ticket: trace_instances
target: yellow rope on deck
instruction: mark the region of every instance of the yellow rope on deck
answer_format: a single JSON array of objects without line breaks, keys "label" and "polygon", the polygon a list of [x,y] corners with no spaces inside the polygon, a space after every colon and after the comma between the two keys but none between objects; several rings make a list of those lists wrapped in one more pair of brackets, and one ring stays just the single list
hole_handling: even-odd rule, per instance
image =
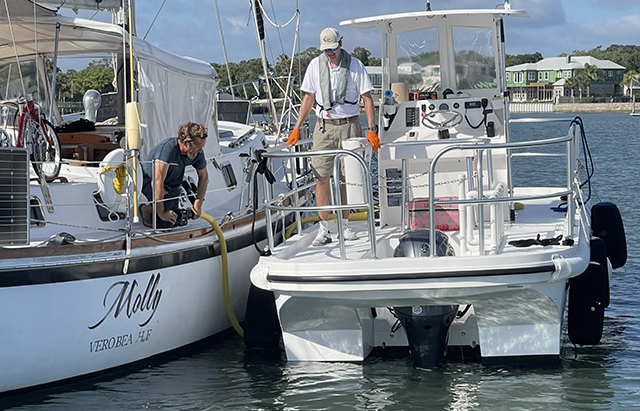
[{"label": "yellow rope on deck", "polygon": [[102,169],[100,173],[104,173],[113,169],[115,169],[116,176],[113,180],[114,185],[114,189],[118,194],[122,194],[124,189],[125,184],[126,172],[126,165],[123,163],[115,167],[113,166],[107,166]]}]

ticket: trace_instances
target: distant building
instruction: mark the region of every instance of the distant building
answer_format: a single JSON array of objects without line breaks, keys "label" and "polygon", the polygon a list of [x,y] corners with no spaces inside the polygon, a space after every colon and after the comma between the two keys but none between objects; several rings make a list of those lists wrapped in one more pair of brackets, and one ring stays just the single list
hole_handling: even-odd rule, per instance
[{"label": "distant building", "polygon": [[422,67],[420,64],[413,62],[404,62],[406,63],[399,64],[397,67],[398,73],[399,75],[403,74],[407,75],[418,74],[422,72]]},{"label": "distant building", "polygon": [[382,66],[366,66],[365,68],[371,80],[372,84],[374,88],[373,94],[381,94],[382,84]]},{"label": "distant building", "polygon": [[507,67],[507,85],[512,101],[559,101],[562,97],[571,97],[571,90],[565,86],[566,79],[576,75],[578,71],[584,69],[585,63],[594,66],[602,70],[603,78],[591,82],[587,92],[583,96],[589,95],[593,96],[618,94],[622,91],[619,85],[623,78],[625,67],[607,60],[600,60],[590,56],[567,56],[561,57],[546,58],[536,63],[528,63]]}]

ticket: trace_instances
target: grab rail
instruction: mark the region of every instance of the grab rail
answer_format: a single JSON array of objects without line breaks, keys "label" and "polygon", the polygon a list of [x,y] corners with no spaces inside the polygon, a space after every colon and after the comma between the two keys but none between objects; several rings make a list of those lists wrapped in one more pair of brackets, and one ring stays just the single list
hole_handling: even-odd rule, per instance
[{"label": "grab rail", "polygon": [[[508,193],[508,197],[500,199],[496,198],[483,199],[483,174],[482,159],[484,150],[523,148],[567,143],[567,190],[560,192],[539,196],[529,196],[518,198],[524,200],[540,198],[549,198],[560,195],[567,195],[567,215],[569,219],[569,236],[573,237],[573,233],[575,217],[575,206],[573,200],[574,195],[571,186],[572,177],[575,172],[576,149],[575,138],[576,128],[572,123],[568,135],[556,138],[535,141],[500,143],[492,143],[488,140],[482,144],[466,144],[450,145],[437,152],[431,161],[429,173],[429,209],[430,257],[435,257],[435,248],[432,243],[435,236],[435,206],[439,204],[463,204],[470,201],[475,204],[517,201],[510,189]],[[435,174],[438,161],[447,153],[453,150],[478,150],[479,163],[478,170],[478,200],[456,200],[440,201],[435,198]],[[479,254],[484,255],[484,223],[479,225]],[[478,218],[480,222],[484,222],[484,207],[478,207]]]},{"label": "grab rail", "polygon": [[[573,181],[577,173],[576,163],[578,156],[577,126],[572,123],[567,134],[560,137],[533,141],[495,143],[489,138],[477,138],[466,140],[458,144],[453,144],[449,141],[406,141],[381,144],[383,148],[419,145],[423,146],[446,145],[432,157],[429,169],[429,209],[430,257],[435,257],[436,248],[432,243],[435,237],[435,206],[449,204],[479,206],[485,204],[506,203],[567,196],[568,239],[574,237],[575,214],[576,208]],[[487,152],[497,149],[506,149],[509,157],[512,149],[525,148],[561,144],[566,143],[566,188],[549,193],[536,195],[515,196],[512,187],[501,188],[489,198],[485,198],[483,190],[485,182],[483,159]],[[271,198],[267,189],[267,185],[263,185],[266,209],[277,211],[295,211],[300,233],[300,213],[306,211],[320,211],[337,210],[338,227],[342,231],[343,221],[340,210],[356,208],[367,208],[367,214],[369,237],[372,258],[377,258],[374,212],[373,186],[368,164],[360,155],[350,150],[340,149],[305,152],[288,152],[271,150],[262,154],[263,157],[271,159],[280,158],[295,158],[334,155],[334,176],[339,175],[339,163],[342,157],[351,156],[358,161],[365,175],[366,202],[358,204],[341,204],[340,178],[334,178],[333,185],[336,195],[336,204],[324,206],[286,206],[276,204],[276,199]],[[464,198],[441,200],[435,199],[435,177],[437,164],[446,154],[455,150],[478,150],[478,177],[477,198],[471,199]],[[311,183],[302,187],[298,187],[279,197],[278,202],[293,196],[297,199],[299,192],[311,188]],[[269,245],[273,250],[274,244],[270,212],[266,213]],[[479,225],[479,254],[484,255],[484,223]],[[347,258],[343,239],[340,237],[340,252],[342,260]],[[478,207],[478,220],[484,222],[484,213],[483,207]],[[492,174],[492,164],[489,160],[487,168]],[[291,181],[297,181],[294,175]],[[492,181],[488,175],[486,181]],[[404,231],[404,218],[402,218],[403,229]],[[497,238],[495,231],[492,237]]]},{"label": "grab rail", "polygon": [[[334,178],[334,189],[336,193],[336,200],[337,204],[324,206],[279,206],[274,204],[268,189],[268,184],[263,184],[265,203],[265,209],[276,211],[295,211],[300,233],[301,231],[299,222],[300,218],[299,213],[305,211],[324,211],[337,210],[338,229],[341,233],[344,224],[341,211],[356,208],[366,208],[371,253],[373,258],[377,258],[377,252],[375,234],[374,201],[371,174],[367,163],[359,154],[350,150],[341,149],[337,150],[325,150],[309,152],[281,152],[269,151],[262,154],[264,158],[274,159],[279,158],[292,158],[334,155],[334,175],[339,175],[338,171],[341,157],[350,156],[356,159],[364,170],[367,198],[365,203],[341,205],[340,186],[340,178]],[[267,232],[270,250],[274,248],[274,241],[272,229],[271,212],[266,212]],[[294,195],[297,200],[297,195],[302,189],[297,187],[277,199],[282,201]],[[341,259],[346,259],[346,250],[344,244],[344,239],[340,235],[340,249]]]}]

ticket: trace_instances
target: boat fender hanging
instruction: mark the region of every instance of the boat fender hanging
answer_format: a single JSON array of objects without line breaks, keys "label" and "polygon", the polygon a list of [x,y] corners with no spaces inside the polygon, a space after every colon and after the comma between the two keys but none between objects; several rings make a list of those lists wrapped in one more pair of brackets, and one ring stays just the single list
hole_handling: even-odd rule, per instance
[{"label": "boat fender hanging", "polygon": [[569,284],[568,319],[568,333],[570,340],[573,344],[586,345],[597,345],[601,339],[604,321],[604,305],[605,295],[604,291],[607,283],[605,269],[599,264],[595,262],[591,262],[585,271],[578,276],[570,279]]},{"label": "boat fender hanging", "polygon": [[606,246],[606,250],[607,256],[613,268],[616,269],[622,267],[626,263],[627,257],[627,249],[625,233],[623,223],[620,212],[617,206],[610,202],[603,202],[594,205],[591,210],[591,225],[593,236],[598,237],[603,239]]},{"label": "boat fender hanging", "polygon": [[610,286],[609,282],[610,272],[609,266],[610,267],[607,257],[607,252],[605,243],[601,238],[593,237],[590,242],[590,261],[597,263],[602,266],[605,273],[605,284],[603,290],[603,297],[602,303],[605,308],[609,306],[610,302]]},{"label": "boat fender hanging", "polygon": [[126,104],[125,120],[126,124],[127,142],[127,148],[130,150],[140,150],[141,146],[140,125],[141,127],[139,115],[138,103],[134,102],[130,102]]},{"label": "boat fender hanging", "polygon": [[271,291],[261,289],[252,284],[248,295],[244,325],[244,340],[246,347],[258,349],[269,349],[278,348],[280,344],[282,333],[278,319],[274,293]]}]

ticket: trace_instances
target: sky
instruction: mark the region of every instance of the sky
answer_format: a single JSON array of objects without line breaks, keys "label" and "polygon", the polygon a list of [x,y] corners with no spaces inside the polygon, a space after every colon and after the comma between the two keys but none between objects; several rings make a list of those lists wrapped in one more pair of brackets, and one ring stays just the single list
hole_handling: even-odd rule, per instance
[{"label": "sky", "polygon": [[[586,50],[599,46],[605,48],[612,44],[640,44],[640,0],[510,0],[512,9],[526,10],[531,18],[505,18],[506,40],[506,53],[511,54],[525,54],[539,52],[545,57],[553,57],[576,50]],[[136,6],[137,36],[144,37],[152,44],[172,53],[223,64],[225,60],[220,30],[223,34],[228,62],[238,62],[260,57],[250,6],[250,0],[217,0],[219,17],[216,12],[215,0],[138,0]],[[425,10],[427,0],[262,0],[269,19],[282,26],[295,15],[296,8],[300,11],[298,45],[294,43],[297,19],[285,27],[277,29],[267,22],[267,59],[274,64],[279,54],[291,55],[293,50],[305,50],[309,47],[319,47],[319,34],[324,27],[337,27],[343,37],[343,48],[351,52],[355,46],[362,46],[371,52],[372,56],[380,57],[380,38],[378,29],[356,29],[339,26],[340,21],[362,17]],[[493,8],[505,0],[431,0],[431,9]],[[109,16],[100,13],[93,18],[110,22]],[[89,18],[95,13],[81,10],[79,16]],[[164,5],[154,24],[151,24],[164,1]],[[67,10],[62,13],[72,15],[73,11]]]}]

